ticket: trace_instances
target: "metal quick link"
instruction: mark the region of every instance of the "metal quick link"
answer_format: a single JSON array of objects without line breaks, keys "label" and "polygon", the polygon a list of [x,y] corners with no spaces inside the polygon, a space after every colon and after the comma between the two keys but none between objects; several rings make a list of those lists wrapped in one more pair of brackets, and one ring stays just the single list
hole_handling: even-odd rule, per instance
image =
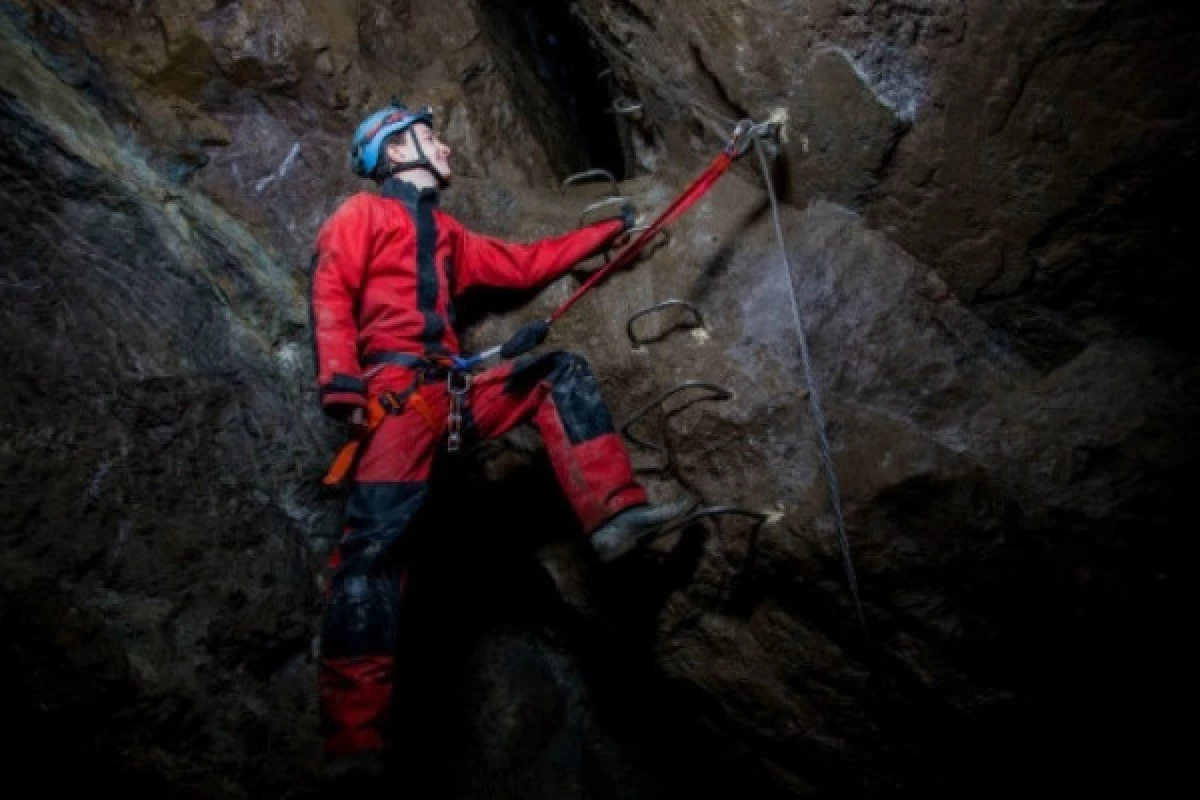
[{"label": "metal quick link", "polygon": [[460,449],[462,442],[463,414],[466,398],[471,382],[471,373],[452,368],[447,375],[447,386],[450,399],[450,407],[447,426],[447,451],[454,454]]}]

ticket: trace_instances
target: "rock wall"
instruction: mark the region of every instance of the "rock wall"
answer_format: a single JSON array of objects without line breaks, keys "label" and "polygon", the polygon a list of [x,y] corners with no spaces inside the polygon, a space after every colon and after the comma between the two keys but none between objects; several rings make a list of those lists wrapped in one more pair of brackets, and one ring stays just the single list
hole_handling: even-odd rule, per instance
[{"label": "rock wall", "polygon": [[[225,796],[241,785],[270,783],[296,769],[297,741],[313,708],[308,655],[316,596],[310,576],[309,538],[332,521],[317,506],[313,480],[329,443],[311,409],[305,359],[307,323],[294,274],[280,266],[243,227],[200,195],[179,189],[122,148],[98,113],[40,63],[35,48],[1,19],[3,132],[4,350],[3,567],[0,573],[0,624],[4,625],[4,694],[21,734],[15,755],[58,789],[88,773],[97,782],[196,796]],[[273,751],[249,769],[246,747]]]},{"label": "rock wall", "polygon": [[915,3],[878,0],[718,3],[584,1],[581,11],[616,52],[612,62],[627,91],[648,104],[673,161],[711,149],[711,128],[777,105],[789,109],[796,134],[786,156],[790,195],[797,206],[821,197],[856,209],[914,256],[938,270],[956,294],[1020,340],[1026,354],[1040,365],[1057,366],[1093,340],[1118,330],[1150,331],[1194,344],[1189,268],[1197,253],[1183,223],[1186,205],[1178,202],[1196,177],[1197,116],[1193,88],[1197,83],[1197,10],[1191,3],[1118,0],[1079,3],[954,0]]},{"label": "rock wall", "polygon": [[339,200],[359,187],[347,170],[348,134],[366,114],[394,98],[434,106],[454,149],[456,170],[462,176],[490,180],[511,188],[555,183],[553,167],[572,155],[569,142],[555,141],[529,117],[529,107],[514,96],[514,58],[482,30],[476,6],[467,0],[432,5],[398,0],[362,3],[350,8],[339,2],[104,2],[60,3],[26,0],[5,5],[18,24],[37,38],[42,63],[92,101],[121,138],[173,183],[195,187],[218,202],[295,264],[306,264],[315,230]]},{"label": "rock wall", "polygon": [[[615,614],[654,652],[655,662],[730,751],[790,797],[836,790],[849,793],[1009,792],[1036,774],[1056,785],[1142,780],[1162,741],[1134,739],[1169,702],[1173,656],[1172,566],[1187,511],[1185,488],[1195,470],[1197,425],[1190,398],[1199,378],[1192,357],[1145,338],[1097,341],[1061,368],[1043,371],[956,297],[939,275],[844,207],[822,202],[782,215],[824,403],[870,632],[865,642],[850,601],[807,406],[788,283],[758,188],[729,177],[687,218],[641,272],[618,276],[562,320],[555,336],[589,354],[621,421],[684,379],[713,382],[734,392],[723,403],[704,392],[681,393],[632,431],[641,439],[666,443],[670,456],[633,446],[651,489],[665,496],[687,489],[709,505],[732,505],[767,515],[764,526],[730,515],[661,543],[660,562],[612,579],[621,588],[595,591],[552,550],[541,554],[574,608],[601,620]],[[638,322],[639,336],[668,335],[642,347],[630,347],[624,327],[631,312],[672,296],[698,305],[707,326],[702,335],[669,328],[691,316],[670,313]],[[649,180],[625,184],[644,204],[668,195],[668,186]],[[566,293],[540,297],[526,315],[545,313]],[[479,340],[500,340],[512,323],[493,322]],[[1110,759],[1111,770],[1089,773],[1096,758]]]},{"label": "rock wall", "polygon": [[[405,686],[412,786],[445,797],[670,797],[710,790],[761,797],[1003,795],[1037,782],[1050,789],[1152,791],[1168,781],[1172,750],[1160,717],[1178,707],[1181,541],[1196,464],[1198,383],[1189,274],[1197,255],[1178,198],[1196,172],[1196,10],[1175,2],[673,2],[582,0],[568,12],[613,76],[589,102],[628,97],[644,109],[613,121],[629,177],[620,187],[644,209],[659,209],[716,149],[736,118],[786,106],[793,134],[775,169],[793,276],[785,275],[761,181],[750,162],[726,177],[639,269],[615,276],[562,320],[551,342],[588,356],[621,423],[683,379],[723,384],[733,395],[677,394],[632,432],[666,451],[630,444],[649,489],[764,514],[701,521],[606,573],[590,564],[528,431],[483,445],[428,514]],[[4,423],[0,619],[3,692],[25,737],[16,754],[64,789],[83,771],[97,785],[192,797],[296,796],[317,771],[312,652],[323,558],[336,531],[337,497],[316,483],[339,435],[315,413],[305,302],[307,253],[319,222],[357,185],[345,169],[346,138],[363,113],[395,95],[435,104],[460,177],[446,203],[472,226],[517,239],[567,230],[602,187],[553,188],[588,155],[569,101],[556,96],[520,15],[549,12],[544,2],[126,2],[21,0],[0,4],[1,242]],[[815,389],[824,404],[870,636],[857,629],[805,400]],[[582,271],[529,298],[483,298],[467,341],[489,345],[566,297]],[[650,342],[631,347],[624,325],[632,312],[669,297],[696,303],[705,329],[680,331],[672,313],[639,321]],[[798,361],[795,300],[818,372],[807,387]]]}]

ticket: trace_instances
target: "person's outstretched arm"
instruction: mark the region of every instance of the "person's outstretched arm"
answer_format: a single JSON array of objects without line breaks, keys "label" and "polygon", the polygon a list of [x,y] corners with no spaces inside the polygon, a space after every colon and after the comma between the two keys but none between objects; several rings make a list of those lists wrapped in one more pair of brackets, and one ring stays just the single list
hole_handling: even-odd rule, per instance
[{"label": "person's outstretched arm", "polygon": [[621,217],[605,220],[565,234],[528,244],[513,243],[471,232],[460,226],[455,292],[461,292],[475,286],[520,289],[530,289],[541,285],[563,274],[579,262],[599,252],[601,248],[631,226],[633,214],[631,208]]}]

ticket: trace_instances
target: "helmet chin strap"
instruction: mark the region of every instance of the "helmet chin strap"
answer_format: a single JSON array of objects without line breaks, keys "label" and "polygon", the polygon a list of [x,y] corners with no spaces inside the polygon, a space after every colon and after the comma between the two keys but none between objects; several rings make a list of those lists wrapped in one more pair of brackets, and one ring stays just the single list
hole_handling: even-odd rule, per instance
[{"label": "helmet chin strap", "polygon": [[418,156],[416,160],[395,164],[389,171],[389,176],[410,169],[424,169],[434,176],[439,188],[445,188],[448,184],[448,179],[434,165],[425,152],[421,145],[414,126],[407,131]]}]

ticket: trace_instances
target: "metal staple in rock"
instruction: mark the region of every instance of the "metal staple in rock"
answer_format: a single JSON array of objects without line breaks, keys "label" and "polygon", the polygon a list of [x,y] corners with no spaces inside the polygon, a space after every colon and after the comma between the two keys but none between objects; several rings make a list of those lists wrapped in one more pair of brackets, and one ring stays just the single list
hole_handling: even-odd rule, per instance
[{"label": "metal staple in rock", "polygon": [[[633,426],[672,396],[689,389],[699,389],[708,393],[707,397],[695,399],[692,403],[702,399],[722,401],[732,399],[735,394],[730,390],[717,384],[696,380],[685,380],[664,391],[653,400],[640,408],[625,422],[620,431],[623,436],[643,447],[665,454],[666,460],[660,465],[654,467],[652,471],[664,471],[670,466],[670,453],[666,446],[643,439],[632,432]],[[668,416],[683,410],[681,407],[669,412]]]},{"label": "metal staple in rock", "polygon": [[707,325],[698,307],[689,301],[678,299],[668,299],[633,313],[628,319],[626,325],[626,332],[632,346],[636,348],[661,339],[671,330],[679,326],[675,325],[655,337],[641,338],[636,335],[634,325],[637,320],[645,316],[673,307],[679,307],[684,308],[692,313],[696,320],[696,324],[688,327],[706,330]]},{"label": "metal staple in rock", "polygon": [[605,178],[609,183],[611,187],[611,195],[615,196],[619,195],[619,185],[614,175],[608,170],[600,168],[593,168],[572,174],[562,181],[560,188],[563,189],[597,178]]}]

